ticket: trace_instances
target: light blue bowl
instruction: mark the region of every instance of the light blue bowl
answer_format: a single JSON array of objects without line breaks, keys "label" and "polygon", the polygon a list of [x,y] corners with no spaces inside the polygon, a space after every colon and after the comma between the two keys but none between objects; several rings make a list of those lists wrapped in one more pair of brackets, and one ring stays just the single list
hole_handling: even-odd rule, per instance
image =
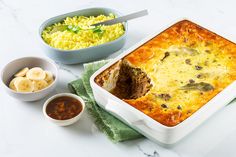
[{"label": "light blue bowl", "polygon": [[126,22],[122,25],[124,25],[125,32],[122,36],[117,39],[113,41],[96,46],[75,50],[65,50],[54,48],[45,43],[41,36],[42,32],[45,28],[46,27],[51,25],[55,23],[63,21],[66,17],[81,16],[92,16],[90,15],[96,16],[102,14],[107,15],[110,13],[112,13],[117,16],[121,16],[121,14],[117,11],[112,9],[106,8],[89,8],[87,9],[79,10],[77,11],[68,13],[54,17],[51,18],[47,20],[40,26],[39,31],[40,40],[41,46],[48,57],[49,57],[55,61],[58,62],[65,64],[71,64],[82,63],[100,59],[106,57],[114,52],[118,51],[120,49],[124,46],[126,38],[127,30],[127,22]]}]

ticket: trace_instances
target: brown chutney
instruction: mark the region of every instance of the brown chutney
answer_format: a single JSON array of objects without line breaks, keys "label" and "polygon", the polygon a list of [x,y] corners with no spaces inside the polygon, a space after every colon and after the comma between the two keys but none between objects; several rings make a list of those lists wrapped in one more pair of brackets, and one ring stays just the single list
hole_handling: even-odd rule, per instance
[{"label": "brown chutney", "polygon": [[49,102],[49,103],[46,108],[46,111],[47,115],[54,119],[59,120],[65,120],[70,119],[76,116],[81,112],[83,107],[80,101],[72,97],[66,96],[60,96],[62,97],[58,97]]}]

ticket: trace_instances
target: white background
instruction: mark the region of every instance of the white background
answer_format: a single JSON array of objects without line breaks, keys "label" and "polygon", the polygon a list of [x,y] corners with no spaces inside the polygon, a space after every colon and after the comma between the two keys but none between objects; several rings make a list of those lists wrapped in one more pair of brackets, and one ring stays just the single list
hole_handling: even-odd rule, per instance
[{"label": "white background", "polygon": [[[144,138],[136,140],[115,144],[108,140],[106,136],[97,130],[89,116],[86,113],[79,122],[69,127],[58,127],[48,121],[43,117],[42,110],[43,103],[48,97],[37,102],[26,103],[13,99],[6,94],[1,85],[0,92],[0,157],[60,157],[64,156],[97,157],[104,156],[120,157],[129,156],[142,157],[150,155],[154,157],[158,156],[155,151],[162,157],[174,156],[209,157],[220,157],[224,156],[231,157],[236,157],[236,102],[232,103],[216,114],[183,140],[171,148],[167,149],[160,146]],[[154,31],[164,28],[170,24],[183,18],[187,18],[235,42],[236,42],[236,2],[232,0],[170,0],[98,0],[0,0],[0,69],[12,59],[25,56],[37,56],[46,57],[40,48],[38,42],[38,29],[40,24],[45,20],[53,16],[89,7],[111,7],[125,14],[144,9],[149,9],[149,16],[134,20],[129,23],[127,42],[124,48],[125,50],[142,39]],[[59,83],[56,90],[53,94],[67,91],[67,83],[75,79],[81,75],[82,69],[82,65],[75,65],[71,66],[59,65]],[[122,52],[118,51],[114,56]]]}]

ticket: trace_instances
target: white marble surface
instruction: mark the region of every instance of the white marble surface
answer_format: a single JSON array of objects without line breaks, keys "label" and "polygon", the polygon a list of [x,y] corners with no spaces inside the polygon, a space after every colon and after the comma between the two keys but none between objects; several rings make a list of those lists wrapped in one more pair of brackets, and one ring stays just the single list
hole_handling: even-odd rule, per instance
[{"label": "white marble surface", "polygon": [[[45,157],[79,156],[84,157],[101,156],[124,157],[122,156],[151,157],[175,157],[179,156],[206,157],[221,157],[227,154],[227,157],[236,157],[236,102],[232,103],[219,112],[179,143],[172,147],[167,149],[160,146],[144,138],[137,140],[115,144],[109,141],[105,135],[98,131],[91,120],[88,115],[84,115],[78,123],[69,127],[59,127],[52,124],[43,117],[42,110],[43,103],[46,99],[36,102],[27,103],[16,100],[8,96],[3,90],[1,85],[0,104],[0,157]],[[124,49],[126,49],[154,31],[164,27],[173,22],[184,17],[188,18],[218,33],[235,42],[236,42],[236,8],[236,1],[232,0],[162,0],[128,0],[101,0],[99,1],[93,0],[0,0],[0,69],[12,59],[24,56],[45,56],[40,48],[37,39],[38,28],[41,23],[49,17],[83,8],[96,6],[109,7],[119,10],[124,13],[128,13],[146,8],[149,10],[150,15],[146,17],[129,22],[128,39]],[[79,77],[82,71],[82,65],[75,65],[71,66],[59,65],[59,83],[57,88],[53,94],[67,91],[67,83]],[[118,51],[114,56],[122,52]]]}]

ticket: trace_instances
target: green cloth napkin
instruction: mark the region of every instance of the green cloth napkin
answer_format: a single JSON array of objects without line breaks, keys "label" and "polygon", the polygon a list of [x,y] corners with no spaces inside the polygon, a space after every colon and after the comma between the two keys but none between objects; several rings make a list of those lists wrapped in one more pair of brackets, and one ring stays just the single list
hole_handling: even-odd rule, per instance
[{"label": "green cloth napkin", "polygon": [[97,105],[93,96],[92,89],[91,89],[89,80],[92,74],[109,61],[105,60],[102,60],[104,61],[99,61],[91,63],[84,64],[84,72],[81,78],[77,80],[73,81],[68,84],[70,91],[82,97],[86,104],[86,109],[87,107],[88,112],[94,119],[96,126],[109,137],[112,141],[116,142],[134,139],[141,137],[143,136],[113,116]]}]

